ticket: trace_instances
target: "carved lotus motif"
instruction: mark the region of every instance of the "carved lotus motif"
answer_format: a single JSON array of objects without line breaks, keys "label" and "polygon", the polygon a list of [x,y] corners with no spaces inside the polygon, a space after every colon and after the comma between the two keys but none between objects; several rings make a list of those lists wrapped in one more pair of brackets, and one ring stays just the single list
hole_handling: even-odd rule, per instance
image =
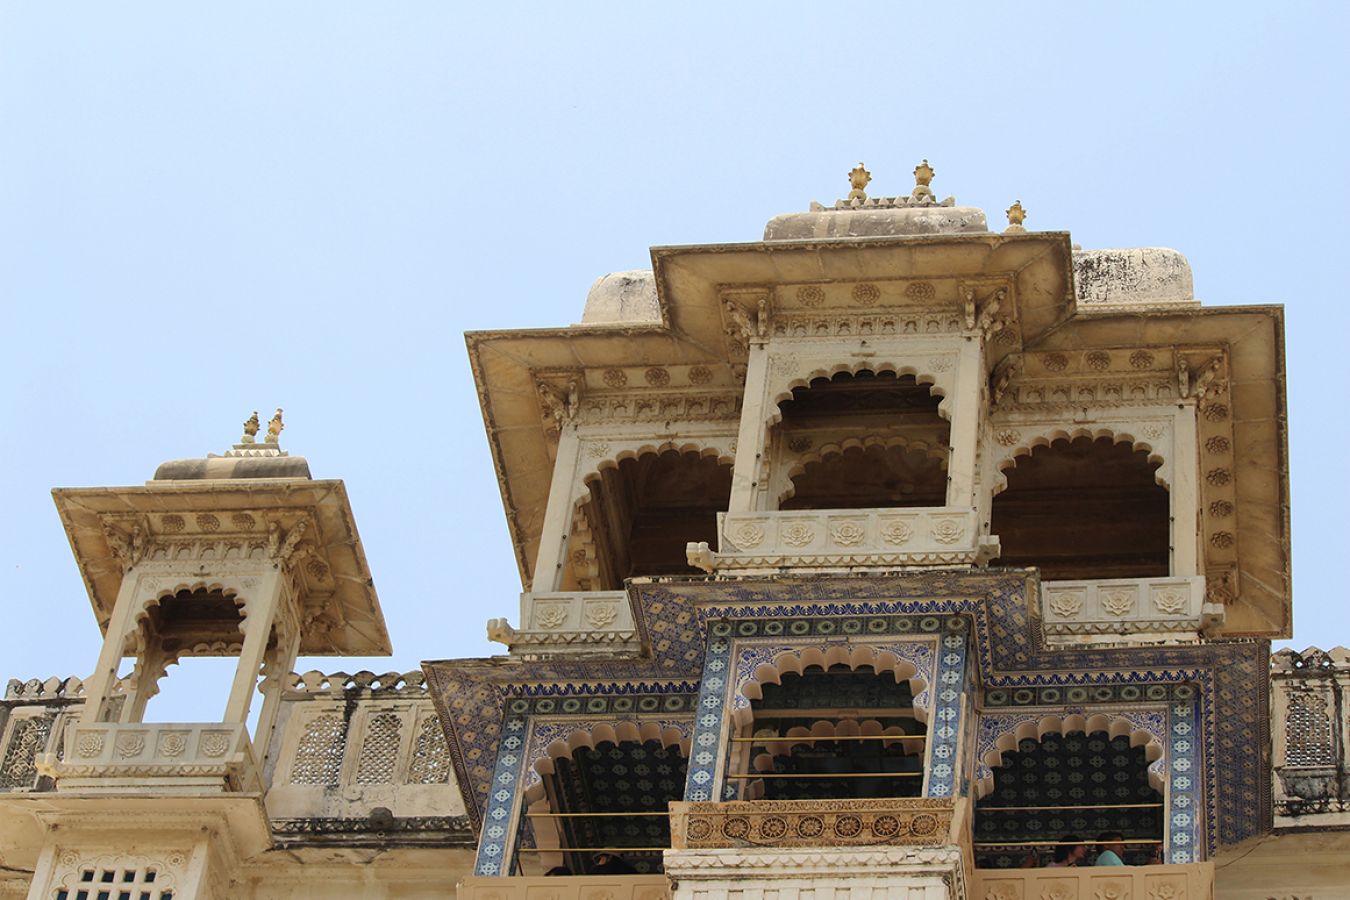
[{"label": "carved lotus motif", "polygon": [[1123,617],[1133,609],[1135,602],[1134,592],[1121,590],[1110,590],[1101,592],[1100,603],[1103,612],[1112,616]]},{"label": "carved lotus motif", "polygon": [[933,539],[942,544],[953,544],[963,537],[965,529],[964,524],[957,520],[951,519],[941,519],[933,523],[931,531]]},{"label": "carved lotus motif", "polygon": [[799,303],[804,306],[813,308],[822,305],[825,299],[824,291],[819,286],[809,285],[798,288],[797,297]]},{"label": "carved lotus motif", "polygon": [[1110,882],[1097,888],[1094,893],[1096,900],[1129,900],[1130,896],[1130,891],[1128,883]]},{"label": "carved lotus motif", "polygon": [[688,374],[688,378],[692,384],[699,385],[707,384],[712,380],[713,376],[711,369],[706,366],[696,366],[691,368]]},{"label": "carved lotus motif", "polygon": [[1066,618],[1074,616],[1081,612],[1084,601],[1083,592],[1063,592],[1054,594],[1050,597],[1049,604],[1050,610],[1060,617]]},{"label": "carved lotus motif", "polygon": [[138,755],[145,749],[145,738],[143,734],[134,733],[120,735],[117,739],[115,747],[118,755],[123,758],[130,758]]},{"label": "carved lotus motif", "polygon": [[801,547],[811,542],[815,537],[815,530],[808,525],[800,522],[794,522],[785,526],[781,532],[781,538],[785,544],[795,547]]},{"label": "carved lotus motif", "polygon": [[594,628],[602,628],[612,623],[618,616],[617,607],[613,604],[593,604],[586,611],[586,621]]},{"label": "carved lotus motif", "polygon": [[171,732],[161,736],[158,747],[158,753],[163,756],[170,757],[178,757],[184,752],[187,746],[187,739],[183,733]]},{"label": "carved lotus motif", "polygon": [[104,739],[102,733],[90,732],[80,735],[77,741],[76,750],[79,755],[86,758],[97,756],[103,751]]},{"label": "carved lotus motif", "polygon": [[883,526],[880,533],[883,539],[889,544],[902,545],[909,541],[913,534],[912,528],[903,521],[893,521]]},{"label": "carved lotus motif", "polygon": [[568,609],[566,604],[550,604],[539,607],[536,611],[535,620],[537,625],[542,628],[551,629],[560,627],[567,618]]},{"label": "carved lotus motif", "polygon": [[1149,894],[1150,900],[1185,900],[1185,888],[1183,884],[1172,882],[1161,882],[1150,887]]},{"label": "carved lotus motif", "polygon": [[861,543],[866,535],[865,528],[853,522],[845,522],[835,525],[832,531],[832,536],[836,543],[845,546],[851,546]]},{"label": "carved lotus motif", "polygon": [[603,459],[609,454],[609,444],[604,442],[591,443],[587,447],[587,455],[593,459]]},{"label": "carved lotus motif", "polygon": [[200,749],[202,755],[213,758],[223,756],[228,750],[230,746],[230,741],[227,735],[219,733],[209,733],[202,738]]},{"label": "carved lotus motif", "polygon": [[988,887],[983,900],[1022,900],[1021,891],[1013,885],[1007,884],[999,884]]},{"label": "carved lotus motif", "polygon": [[1161,612],[1165,614],[1175,615],[1184,613],[1187,606],[1187,598],[1185,594],[1176,590],[1164,590],[1154,594],[1152,600],[1155,607]]},{"label": "carved lotus motif", "polygon": [[750,549],[759,546],[763,541],[765,534],[763,527],[755,523],[742,523],[733,530],[732,539],[739,548]]},{"label": "carved lotus motif", "polygon": [[1015,430],[1005,430],[1000,432],[996,436],[996,440],[1001,446],[1008,447],[1014,447],[1021,439],[1021,433]]},{"label": "carved lotus motif", "polygon": [[1063,884],[1049,887],[1042,891],[1041,896],[1041,900],[1075,900],[1077,891]]}]

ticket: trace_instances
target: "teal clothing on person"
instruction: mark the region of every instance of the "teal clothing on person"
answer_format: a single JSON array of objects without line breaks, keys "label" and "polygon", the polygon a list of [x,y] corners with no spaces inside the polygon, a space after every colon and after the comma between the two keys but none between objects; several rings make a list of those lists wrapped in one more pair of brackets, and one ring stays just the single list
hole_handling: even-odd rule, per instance
[{"label": "teal clothing on person", "polygon": [[1094,865],[1099,866],[1121,866],[1125,865],[1122,859],[1114,851],[1108,850],[1103,850],[1097,857]]}]

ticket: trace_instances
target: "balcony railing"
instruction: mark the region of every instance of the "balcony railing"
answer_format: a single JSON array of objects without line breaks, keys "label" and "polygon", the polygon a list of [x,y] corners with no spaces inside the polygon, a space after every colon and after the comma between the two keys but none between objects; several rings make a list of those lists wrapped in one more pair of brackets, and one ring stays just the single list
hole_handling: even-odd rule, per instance
[{"label": "balcony railing", "polygon": [[259,768],[244,724],[93,723],[71,725],[66,731],[63,760],[49,753],[39,758],[38,769],[56,778],[58,791],[126,793],[173,788],[196,794],[225,793],[261,794],[262,786]]},{"label": "balcony railing", "polygon": [[889,567],[912,565],[980,564],[998,555],[998,539],[980,533],[976,512],[972,508],[940,507],[837,510],[801,510],[719,514],[719,545],[716,554],[704,543],[688,545],[689,563],[709,571],[777,569],[786,566],[825,568],[866,566]]},{"label": "balcony railing", "polygon": [[1071,900],[1075,898],[1096,898],[1100,900],[1213,900],[1215,871],[1213,862],[1200,863],[1122,867],[1048,868],[1008,870],[976,869],[973,888],[969,895],[987,900],[1031,900],[1038,897],[1047,900]]},{"label": "balcony railing", "polygon": [[1223,620],[1223,607],[1206,602],[1206,579],[1202,576],[1173,576],[1167,577],[1044,582],[1041,591],[1041,607],[1044,632],[1050,636],[1153,634],[1197,634]]}]

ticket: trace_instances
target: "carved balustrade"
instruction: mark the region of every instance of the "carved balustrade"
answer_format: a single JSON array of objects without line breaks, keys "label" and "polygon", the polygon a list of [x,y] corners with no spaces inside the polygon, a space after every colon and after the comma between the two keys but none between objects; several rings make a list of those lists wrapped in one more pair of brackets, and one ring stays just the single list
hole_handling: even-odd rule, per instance
[{"label": "carved balustrade", "polygon": [[1122,867],[1048,868],[1024,869],[975,869],[971,896],[983,900],[1073,900],[1077,898],[1097,898],[1101,900],[1212,900],[1214,896],[1215,867],[1213,862]]},{"label": "carved balustrade", "polygon": [[889,845],[938,846],[957,843],[960,838],[956,801],[949,799],[907,798],[857,800],[683,802],[671,803],[672,847],[680,851],[728,848],[860,847]]},{"label": "carved balustrade", "polygon": [[488,624],[488,638],[510,646],[512,654],[547,654],[566,653],[610,655],[639,652],[640,646],[627,593],[620,590],[583,592],[528,592],[521,595],[521,629],[512,628],[504,619],[491,619]]},{"label": "carved balustrade", "polygon": [[669,883],[664,875],[611,875],[607,876],[572,876],[550,877],[534,876],[494,877],[468,876],[458,883],[455,895],[459,900],[666,900],[670,895]]},{"label": "carved balustrade", "polygon": [[1188,634],[1194,636],[1223,620],[1223,606],[1206,602],[1206,579],[1202,576],[1174,577],[1043,582],[1041,589],[1041,610],[1044,633],[1049,636],[1116,635]]},{"label": "carved balustrade", "polygon": [[50,754],[38,758],[38,769],[55,777],[59,791],[142,793],[171,789],[202,793],[262,794],[261,772],[244,723],[157,723],[73,723],[66,729],[63,759]]},{"label": "carved balustrade", "polygon": [[973,508],[942,507],[839,510],[802,510],[719,514],[719,548],[714,554],[706,544],[689,544],[689,562],[707,571],[768,570],[789,566],[820,568],[877,566],[981,564],[998,555],[998,538],[981,534],[976,512]]},{"label": "carved balustrade", "polygon": [[[71,676],[66,678],[32,679],[25,681],[10,678],[0,705],[0,792],[17,792],[50,789],[51,784],[40,779],[36,763],[39,755],[59,753],[67,723],[78,718],[83,707],[85,695],[83,682],[79,677]],[[114,696],[110,706],[110,713],[116,717],[126,697],[126,681],[120,680],[113,687]]]}]

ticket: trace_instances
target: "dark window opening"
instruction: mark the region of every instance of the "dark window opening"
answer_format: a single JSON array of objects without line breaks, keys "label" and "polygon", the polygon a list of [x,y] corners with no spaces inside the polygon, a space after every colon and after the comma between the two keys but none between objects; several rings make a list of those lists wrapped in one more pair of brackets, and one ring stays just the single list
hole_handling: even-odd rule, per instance
[{"label": "dark window opening", "polygon": [[[1150,785],[1145,747],[1132,747],[1129,736],[1112,737],[1106,732],[1048,733],[1041,738],[1020,740],[1017,750],[1003,753],[1001,766],[994,768],[994,789],[976,803],[974,821],[977,866],[983,868],[1016,868],[1027,864],[1033,852],[1041,865],[1050,861],[1054,843],[1069,835],[1090,843],[1103,833],[1119,832],[1125,839],[1127,865],[1147,865],[1163,837],[1163,795]],[[1088,864],[1097,848],[1089,847]]]},{"label": "dark window opening", "polygon": [[1147,452],[1107,438],[1094,440],[1084,437],[1035,448],[1030,455],[1020,457],[1007,473],[1007,489],[993,498],[991,529],[1001,542],[1000,566],[1039,566],[1043,580],[1065,580],[1156,577],[1169,575],[1170,516],[1168,491],[1155,481],[1159,462],[1149,462]]},{"label": "dark window opening", "polygon": [[703,540],[716,547],[716,514],[726,511],[729,502],[732,467],[712,457],[670,451],[621,460],[617,467],[606,468],[590,485],[590,498],[584,505],[574,527],[571,559],[563,590],[618,590],[628,577],[700,573],[687,563],[686,544]]}]

